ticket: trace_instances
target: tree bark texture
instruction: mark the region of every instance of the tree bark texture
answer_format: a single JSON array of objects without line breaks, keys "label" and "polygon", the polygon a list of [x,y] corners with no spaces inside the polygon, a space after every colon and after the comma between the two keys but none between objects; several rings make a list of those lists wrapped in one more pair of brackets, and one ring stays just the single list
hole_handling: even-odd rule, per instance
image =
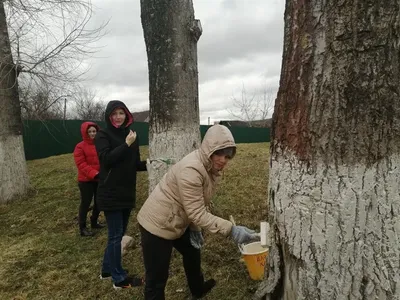
[{"label": "tree bark texture", "polygon": [[254,298],[295,300],[308,299],[338,299],[345,300],[371,299],[389,300],[400,299],[400,87],[400,1],[355,0],[349,1],[286,0],[284,46],[280,86],[274,112],[271,151],[269,193],[269,218],[272,242],[266,279],[260,286]]},{"label": "tree bark texture", "polygon": [[197,54],[197,42],[201,34],[201,27],[198,20],[194,20],[194,12],[192,0],[141,0],[141,16],[148,59],[150,111],[149,130],[149,155],[153,165],[149,173],[149,187],[151,191],[166,172],[171,163],[179,160],[192,151],[198,148],[200,143],[199,114]]},{"label": "tree bark texture", "polygon": [[0,203],[6,203],[24,195],[28,191],[29,185],[22,135],[22,131],[23,127],[21,119],[21,112],[18,93],[17,69],[13,62],[11,51],[3,1],[0,4]]}]

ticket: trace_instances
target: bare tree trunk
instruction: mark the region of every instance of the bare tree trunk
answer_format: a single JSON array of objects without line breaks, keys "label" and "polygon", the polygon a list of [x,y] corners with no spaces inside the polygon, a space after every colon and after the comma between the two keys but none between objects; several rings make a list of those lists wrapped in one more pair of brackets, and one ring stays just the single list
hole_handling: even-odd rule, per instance
[{"label": "bare tree trunk", "polygon": [[199,146],[200,139],[198,90],[197,42],[201,34],[200,22],[194,19],[194,12],[192,0],[141,0],[141,17],[148,58],[150,103],[149,142],[149,155],[151,160],[159,160],[152,162],[153,171],[149,173],[149,187],[151,191],[168,169],[170,163],[179,160]]},{"label": "bare tree trunk", "polygon": [[353,299],[400,299],[400,116],[400,51],[400,1],[319,1],[287,0],[285,15],[285,42],[280,86],[274,112],[269,191],[269,221],[272,229],[272,243],[267,280],[261,284],[255,299],[267,295],[269,299]]},{"label": "bare tree trunk", "polygon": [[28,191],[29,184],[22,137],[22,131],[23,127],[21,119],[21,111],[19,102],[17,76],[17,69],[13,62],[9,40],[7,25],[3,2],[2,0],[0,3],[0,203],[6,203],[16,198],[24,195]]}]

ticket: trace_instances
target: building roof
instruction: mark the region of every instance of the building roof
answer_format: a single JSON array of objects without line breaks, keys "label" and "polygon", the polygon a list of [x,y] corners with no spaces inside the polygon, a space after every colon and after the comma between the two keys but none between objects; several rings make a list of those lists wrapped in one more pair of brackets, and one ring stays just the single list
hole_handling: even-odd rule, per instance
[{"label": "building roof", "polygon": [[136,122],[149,122],[149,111],[147,110],[148,111],[135,112],[131,112],[134,120]]},{"label": "building roof", "polygon": [[261,120],[248,121],[232,120],[222,120],[218,122],[220,124],[229,126],[234,127],[261,127],[270,128],[272,124],[272,118],[269,119]]}]

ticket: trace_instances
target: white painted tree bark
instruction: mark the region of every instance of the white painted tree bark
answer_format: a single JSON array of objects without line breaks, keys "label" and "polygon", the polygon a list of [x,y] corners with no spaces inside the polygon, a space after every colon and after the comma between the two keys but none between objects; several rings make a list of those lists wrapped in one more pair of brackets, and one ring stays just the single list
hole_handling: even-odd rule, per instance
[{"label": "white painted tree bark", "polygon": [[0,4],[0,203],[6,203],[24,195],[28,192],[29,185],[22,135],[22,131],[23,125],[21,119],[21,111],[19,102],[17,76],[17,69],[13,62],[10,45],[3,1]]},{"label": "white painted tree bark", "polygon": [[149,155],[153,165],[149,173],[149,186],[150,192],[166,172],[171,164],[179,160],[192,151],[198,148],[200,144],[200,132],[198,92],[197,42],[202,32],[200,22],[194,19],[194,12],[192,0],[141,0],[141,17],[148,58],[150,103],[149,140]]},{"label": "white painted tree bark", "polygon": [[272,242],[266,279],[260,286],[254,298],[297,300],[305,299],[388,300],[400,299],[400,80],[400,6],[398,1],[319,1],[287,0],[285,15],[285,41],[280,86],[274,112],[271,151],[269,193],[269,218]]}]

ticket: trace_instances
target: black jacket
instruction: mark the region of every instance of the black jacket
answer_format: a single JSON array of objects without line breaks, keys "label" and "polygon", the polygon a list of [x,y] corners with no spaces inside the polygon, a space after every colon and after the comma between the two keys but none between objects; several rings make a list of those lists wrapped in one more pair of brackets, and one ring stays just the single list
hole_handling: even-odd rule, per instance
[{"label": "black jacket", "polygon": [[[133,117],[123,102],[119,101],[110,101],[107,106],[105,114],[106,129],[101,129],[96,135],[95,140],[95,144],[100,163],[99,182],[97,193],[97,200],[99,209],[103,211],[116,210],[127,208],[133,208],[135,205],[136,193],[136,175],[137,171],[146,171],[146,162],[140,160],[140,155],[138,137],[130,147],[126,144],[125,140],[130,130],[130,126],[133,122]],[[110,116],[115,108],[121,108],[125,110],[126,115],[126,119],[123,125],[119,128],[114,127],[110,120]]]}]

